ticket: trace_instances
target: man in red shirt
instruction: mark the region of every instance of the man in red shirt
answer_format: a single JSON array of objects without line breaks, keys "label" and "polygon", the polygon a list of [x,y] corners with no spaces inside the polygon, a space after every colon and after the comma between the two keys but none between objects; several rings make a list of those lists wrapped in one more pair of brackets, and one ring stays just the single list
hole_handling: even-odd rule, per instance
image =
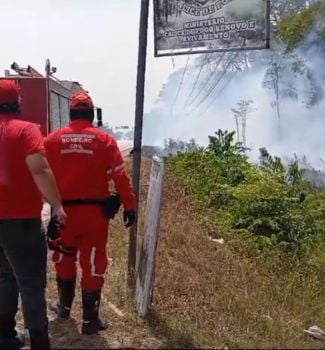
[{"label": "man in red shirt", "polygon": [[62,207],[60,196],[52,173],[45,157],[45,150],[41,133],[38,127],[34,124],[16,119],[19,113],[19,91],[13,80],[0,80],[0,348],[17,348],[22,345],[15,330],[15,317],[18,305],[18,294],[20,293],[22,302],[25,327],[29,330],[32,349],[48,349],[49,345],[45,295],[46,281],[46,267],[47,253],[45,236],[41,232],[41,220],[42,196],[52,205],[54,213],[61,223],[65,223],[66,215]]},{"label": "man in red shirt", "polygon": [[[82,291],[83,315],[82,334],[93,334],[107,327],[99,318],[98,311],[105,272],[107,267],[107,247],[109,218],[103,214],[103,208],[99,203],[109,197],[109,179],[113,180],[124,207],[124,219],[126,227],[132,226],[135,218],[135,197],[133,189],[124,167],[124,161],[115,139],[103,131],[93,126],[94,114],[94,107],[91,97],[85,92],[77,92],[72,97],[70,108],[71,124],[50,134],[45,140],[45,145],[50,164],[58,183],[59,190],[63,198],[63,203],[70,203],[64,207],[69,219],[60,236],[61,244],[71,250],[70,254],[56,251],[53,255],[53,260],[56,269],[59,294],[59,301],[52,304],[51,308],[60,317],[66,318],[70,316],[70,311],[75,293],[76,275],[76,261],[78,256],[82,271],[81,287]],[[70,204],[74,201],[75,205]]]}]

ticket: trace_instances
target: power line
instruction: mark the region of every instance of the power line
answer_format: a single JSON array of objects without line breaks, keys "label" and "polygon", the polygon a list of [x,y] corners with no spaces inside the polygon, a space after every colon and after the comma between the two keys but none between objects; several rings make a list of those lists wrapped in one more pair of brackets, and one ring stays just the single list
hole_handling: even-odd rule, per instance
[{"label": "power line", "polygon": [[237,75],[238,71],[236,71],[218,92],[211,101],[203,112],[200,114],[201,116],[205,114],[210,108],[213,104],[213,103],[218,96],[222,93],[231,82],[234,78]]},{"label": "power line", "polygon": [[183,83],[186,72],[188,67],[190,56],[188,55],[186,64],[183,71],[181,79],[174,101],[172,105],[172,107],[175,106],[181,90]]},{"label": "power line", "polygon": [[184,104],[184,108],[186,106],[193,94],[197,85],[203,69],[205,65],[208,60],[210,54],[209,53],[205,55],[204,59],[203,59],[197,76],[193,86],[189,95]]},{"label": "power line", "polygon": [[230,65],[233,61],[238,55],[239,52],[236,52],[232,59],[230,59],[223,72],[221,75],[215,82],[211,87],[208,92],[190,112],[191,113],[198,109],[202,104],[213,92],[223,78],[225,76]]},{"label": "power line", "polygon": [[[211,79],[218,73],[218,68],[225,55],[225,53],[223,53],[220,57],[218,61],[217,60],[216,68],[213,73],[209,75],[207,79],[203,85],[206,86],[210,83]],[[191,106],[195,101],[201,94],[201,93],[204,89],[200,90],[198,92],[192,100],[193,101],[189,102],[188,106]]]},{"label": "power line", "polygon": [[211,87],[207,93],[192,110],[191,113],[198,109],[206,99],[210,97],[210,96],[223,78],[226,74],[229,67],[231,63],[235,57],[233,57],[227,64],[222,74],[216,79],[214,83]]}]

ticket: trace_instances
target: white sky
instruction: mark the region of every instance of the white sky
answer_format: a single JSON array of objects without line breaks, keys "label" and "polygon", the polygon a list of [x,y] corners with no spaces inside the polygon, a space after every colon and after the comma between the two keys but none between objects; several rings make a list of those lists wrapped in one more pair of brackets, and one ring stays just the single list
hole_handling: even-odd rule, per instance
[{"label": "white sky", "polygon": [[[91,94],[96,104],[103,108],[103,120],[113,126],[124,125],[133,125],[135,104],[135,93],[138,47],[138,35],[140,0],[4,0],[0,0],[1,19],[0,24],[0,73],[2,77],[4,69],[8,69],[14,60],[23,68],[29,64],[44,74],[45,59],[50,57],[52,65],[58,68],[57,77],[63,80],[75,80],[80,82]],[[148,41],[148,54],[145,111],[149,111],[156,99],[161,86],[167,79],[173,68],[171,58],[153,58],[153,25],[151,7],[150,11]],[[175,58],[176,69],[185,64],[186,57]]]}]

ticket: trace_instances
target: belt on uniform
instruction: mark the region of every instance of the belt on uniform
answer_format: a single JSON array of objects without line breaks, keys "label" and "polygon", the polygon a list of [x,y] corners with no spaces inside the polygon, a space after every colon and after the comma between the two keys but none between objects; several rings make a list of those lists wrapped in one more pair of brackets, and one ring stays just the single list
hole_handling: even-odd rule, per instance
[{"label": "belt on uniform", "polygon": [[94,198],[88,198],[70,199],[66,199],[62,201],[63,206],[67,206],[88,205],[98,205],[102,207],[105,217],[110,218],[108,219],[113,219],[118,212],[120,208],[121,204],[120,198],[118,194],[113,194],[104,199]]},{"label": "belt on uniform", "polygon": [[65,206],[69,206],[87,204],[104,205],[107,200],[108,199],[103,199],[85,198],[79,199],[72,199],[62,200],[62,204]]}]

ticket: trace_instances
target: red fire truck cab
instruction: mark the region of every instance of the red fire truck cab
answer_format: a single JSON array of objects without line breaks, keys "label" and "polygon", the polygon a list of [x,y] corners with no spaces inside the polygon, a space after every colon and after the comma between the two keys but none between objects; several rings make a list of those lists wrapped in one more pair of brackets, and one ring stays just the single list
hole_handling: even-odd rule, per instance
[{"label": "red fire truck cab", "polygon": [[[17,73],[12,75],[9,70],[5,70],[5,77],[0,77],[0,79],[13,79],[20,88],[21,98],[21,118],[35,123],[39,125],[43,134],[46,135],[50,132],[69,123],[69,101],[72,94],[76,91],[84,90],[82,86],[77,82],[71,81],[61,81],[53,76],[57,69],[50,68],[49,60],[47,60],[46,69],[47,73],[45,77],[30,66],[26,68],[21,68],[15,63],[11,64],[11,69]],[[102,116],[100,108],[96,108],[97,112],[98,127],[102,125]]]}]

